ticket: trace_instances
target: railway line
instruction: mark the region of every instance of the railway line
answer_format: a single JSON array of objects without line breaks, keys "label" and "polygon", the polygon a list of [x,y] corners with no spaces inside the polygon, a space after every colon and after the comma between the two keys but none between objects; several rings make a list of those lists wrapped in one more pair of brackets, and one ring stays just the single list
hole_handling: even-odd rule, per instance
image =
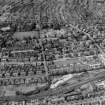
[{"label": "railway line", "polygon": [[[67,91],[71,91],[75,88],[81,87],[80,86],[93,81],[103,78],[105,78],[105,71],[103,72],[101,72],[96,75],[96,77],[93,77],[86,80],[82,82],[75,84],[72,85],[67,87],[63,87],[55,89],[54,90],[50,89],[47,91],[45,91],[35,95],[29,96],[25,97],[27,96],[19,96],[13,97],[15,96],[7,97],[0,97],[0,101],[1,103],[7,101],[17,101],[28,100],[38,98],[38,99],[50,96],[55,95],[61,95],[59,96],[64,95],[62,94],[69,92]],[[88,36],[91,40],[95,42],[94,39],[90,36],[91,35],[83,31],[82,32]],[[104,52],[99,45],[95,43],[95,44],[100,51],[101,53],[105,53]],[[76,27],[74,27],[74,26],[70,24],[70,26],[78,30],[79,31],[82,31]],[[46,70],[47,72],[47,69],[45,66]],[[46,67],[46,64],[45,65]]]},{"label": "railway line", "polygon": [[[45,91],[43,91],[37,94],[29,96],[19,96],[13,97],[15,96],[11,96],[5,97],[7,96],[0,97],[0,103],[11,101],[25,101],[23,100],[27,101],[33,99],[40,99],[45,97],[49,97],[55,95],[60,96],[64,96],[65,93],[73,91],[73,89],[80,87],[80,86],[88,83],[94,81],[101,79],[105,79],[105,71],[98,73],[93,77],[91,77],[81,82],[74,84],[65,86],[59,87],[55,89],[49,89]],[[32,6],[32,3],[23,4],[19,3],[17,6],[15,5],[10,9],[14,11],[16,8],[16,10],[18,9],[20,11],[28,6]],[[44,49],[42,44],[42,40],[41,38],[40,43],[42,46],[42,50],[44,61],[43,60],[44,64],[44,67],[46,71],[46,77],[50,76],[49,75],[48,73],[47,62],[45,59]],[[42,77],[42,75],[40,76],[35,77],[37,76],[30,76],[18,77],[4,78],[0,78],[0,80],[9,79],[14,79],[25,78],[29,77],[27,78],[37,78]],[[94,42],[96,41],[91,37],[89,33],[87,33],[76,27],[71,24],[69,24],[69,26],[75,29],[77,29],[77,30],[82,32],[86,35]],[[95,44],[95,45],[99,50],[102,54],[105,54],[104,50],[96,43]],[[17,21],[12,21],[15,22]],[[16,52],[18,52],[17,50]]]},{"label": "railway line", "polygon": [[6,102],[11,101],[25,101],[23,100],[27,101],[31,99],[40,99],[45,97],[49,97],[54,95],[61,96],[62,95],[63,97],[64,93],[66,93],[71,91],[75,88],[81,87],[80,86],[90,82],[105,78],[105,71],[102,72],[98,73],[96,76],[88,79],[79,83],[71,85],[66,87],[65,85],[65,87],[61,87],[56,89],[50,89],[46,91],[44,91],[38,94],[29,96],[25,97],[27,96],[19,96],[13,97],[15,96],[7,97],[0,97],[0,101],[1,103],[4,102],[8,101]]}]

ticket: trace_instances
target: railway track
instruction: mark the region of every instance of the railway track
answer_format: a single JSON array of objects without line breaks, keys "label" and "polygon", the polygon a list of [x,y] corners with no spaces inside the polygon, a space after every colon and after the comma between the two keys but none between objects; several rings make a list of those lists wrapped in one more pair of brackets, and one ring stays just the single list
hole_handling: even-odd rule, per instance
[{"label": "railway track", "polygon": [[[19,96],[13,97],[15,96],[11,97],[13,96],[9,97],[0,97],[0,102],[11,101],[17,101],[28,100],[38,98],[43,98],[49,96],[56,95],[60,94],[58,95],[61,95],[75,88],[80,87],[80,86],[93,81],[103,78],[105,78],[105,70],[104,72],[98,73],[98,75],[96,77],[90,78],[82,82],[75,84],[74,84],[71,86],[59,88],[55,90],[52,90],[50,89],[47,91],[42,92],[38,94],[26,97],[24,96]],[[88,36],[93,42],[95,40],[87,33],[83,31],[82,32]],[[99,49],[101,52],[101,53],[105,53],[104,52],[98,44],[95,44]],[[78,31],[82,31],[81,30],[77,28],[72,25],[69,25],[76,29],[78,29]]]},{"label": "railway track", "polygon": [[0,102],[3,103],[1,102],[15,101],[25,101],[23,100],[27,101],[33,99],[40,99],[45,97],[49,97],[55,95],[59,96],[63,96],[65,92],[66,93],[69,91],[71,91],[75,88],[81,87],[80,86],[90,82],[105,78],[105,71],[103,72],[98,73],[95,77],[93,77],[79,83],[71,85],[67,87],[63,87],[55,89],[54,90],[50,89],[46,91],[44,91],[38,94],[29,96],[25,97],[27,96],[19,96],[13,97],[15,96],[8,97],[10,96],[6,97],[0,97]]}]

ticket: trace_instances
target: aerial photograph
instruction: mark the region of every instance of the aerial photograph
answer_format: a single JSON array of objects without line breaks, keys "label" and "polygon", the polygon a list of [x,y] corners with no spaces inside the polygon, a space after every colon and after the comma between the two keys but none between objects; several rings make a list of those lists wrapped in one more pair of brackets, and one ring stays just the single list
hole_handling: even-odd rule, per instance
[{"label": "aerial photograph", "polygon": [[0,0],[0,105],[105,105],[105,0]]}]

